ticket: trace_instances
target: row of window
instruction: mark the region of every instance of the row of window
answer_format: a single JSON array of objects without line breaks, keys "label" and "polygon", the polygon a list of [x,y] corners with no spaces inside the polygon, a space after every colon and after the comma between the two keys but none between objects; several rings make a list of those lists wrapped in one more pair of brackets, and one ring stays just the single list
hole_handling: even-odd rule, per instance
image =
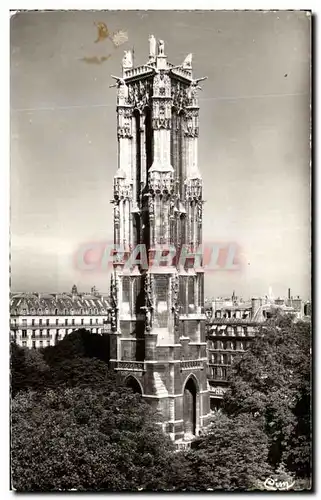
[{"label": "row of window", "polygon": [[[50,340],[44,341],[40,340],[39,342],[39,346],[40,348],[50,346]],[[22,347],[27,347],[27,341],[22,341]],[[32,348],[36,348],[36,343],[34,340],[32,343]]]},{"label": "row of window", "polygon": [[[75,318],[69,319],[71,318],[66,318],[63,320],[57,318],[54,322],[50,321],[50,319],[42,320],[44,319],[39,319],[39,323],[37,320],[33,319],[31,321],[31,326],[37,326],[35,325],[44,326],[57,325],[61,324],[68,325],[76,325],[75,320]],[[22,319],[21,321],[21,325],[25,327],[27,327],[28,326],[27,319]],[[103,323],[103,318],[96,318],[95,320],[95,324]],[[12,321],[12,325],[14,326],[18,326],[20,322],[16,322],[18,321],[14,319]],[[88,323],[87,319],[86,324],[92,325],[94,320],[91,318]],[[86,321],[82,317],[80,325],[84,325]]]},{"label": "row of window", "polygon": [[208,349],[211,350],[242,350],[242,351],[248,348],[250,344],[250,342],[242,341],[223,341],[219,340],[217,341],[208,341]]},{"label": "row of window", "polygon": [[234,356],[233,354],[210,354],[209,357],[209,361],[210,363],[217,364],[228,365],[232,363]]},{"label": "row of window", "polygon": [[[68,332],[65,330],[61,330],[58,334],[57,329],[53,331],[53,335],[56,337],[58,335],[58,339],[60,340],[64,337],[66,333],[70,333],[73,331],[69,328]],[[40,339],[45,338],[47,338],[51,336],[51,334],[45,330],[43,332],[42,329],[39,333],[39,337]],[[22,334],[21,337],[22,339],[26,339],[28,338],[26,330],[22,330]],[[94,328],[91,333],[101,333],[101,329],[99,328]],[[31,338],[31,339],[35,339],[37,336],[33,331]],[[27,346],[27,340],[23,340],[22,343],[23,346]],[[43,342],[47,342],[47,345],[50,345],[50,340],[48,340]],[[32,343],[33,347],[35,347],[35,340],[33,340]],[[39,345],[42,346],[42,340],[39,340]]]},{"label": "row of window", "polygon": [[[39,330],[39,337],[46,337],[51,335],[52,334],[48,331],[50,330]],[[28,337],[27,330],[23,329],[21,335],[22,338],[26,338]],[[35,338],[37,335],[35,331],[32,331],[31,336],[31,338]],[[97,330],[97,333],[99,329],[94,328],[93,330],[92,328],[92,333],[96,333]],[[57,330],[53,329],[52,332],[55,336],[57,334]],[[69,329],[67,333],[71,333],[73,329]],[[67,330],[62,330],[62,334],[63,333]]]},{"label": "row of window", "polygon": [[208,367],[208,374],[209,378],[211,378],[215,380],[226,380],[227,378],[227,376],[228,368],[224,367]]},{"label": "row of window", "polygon": [[215,325],[209,328],[209,334],[212,336],[250,336],[254,334],[254,332],[253,327],[245,327],[239,326],[235,327],[223,325],[224,326]]},{"label": "row of window", "polygon": [[26,309],[24,309],[20,311],[14,310],[13,312],[16,314],[24,315],[31,314],[41,314],[50,315],[51,313],[55,315],[63,314],[66,315],[70,315],[77,314],[81,315],[86,314],[90,315],[95,314],[106,314],[106,310],[102,308],[99,312],[97,308],[93,309],[87,309],[89,310],[83,309],[77,310],[69,309],[71,310],[66,309],[62,310],[55,309],[54,312],[51,311],[47,309],[46,310],[38,309],[37,312],[34,308],[29,311]]},{"label": "row of window", "polygon": [[251,314],[250,311],[247,311],[243,313],[241,311],[229,312],[220,311],[216,311],[215,314],[215,318],[219,319],[224,318],[243,319],[251,318],[250,317]]}]

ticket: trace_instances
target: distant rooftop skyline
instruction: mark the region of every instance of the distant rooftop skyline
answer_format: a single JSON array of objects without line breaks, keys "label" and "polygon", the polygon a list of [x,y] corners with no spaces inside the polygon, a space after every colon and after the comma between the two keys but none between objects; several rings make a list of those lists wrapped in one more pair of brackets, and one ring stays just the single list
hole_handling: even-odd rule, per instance
[{"label": "distant rooftop skyline", "polygon": [[[95,284],[100,291],[109,292],[109,273],[80,272],[75,266],[75,253],[80,246],[88,242],[112,241],[112,180],[117,168],[116,94],[110,74],[119,75],[123,51],[135,48],[135,65],[144,63],[148,56],[148,38],[151,33],[165,41],[165,51],[170,62],[178,64],[192,51],[194,76],[208,76],[200,96],[199,166],[204,182],[204,241],[236,242],[241,249],[244,265],[241,271],[220,270],[205,275],[205,292],[207,296],[227,295],[233,292],[242,297],[264,296],[271,285],[276,297],[286,295],[289,286],[294,294],[308,299],[311,289],[310,246],[310,19],[305,12],[215,11],[176,12],[94,11],[21,12],[11,18],[11,290],[60,292],[67,291],[75,283],[79,289],[89,289]],[[128,41],[116,48],[110,40],[95,44],[96,30],[94,22],[105,22],[111,32],[122,30],[128,34]]]}]

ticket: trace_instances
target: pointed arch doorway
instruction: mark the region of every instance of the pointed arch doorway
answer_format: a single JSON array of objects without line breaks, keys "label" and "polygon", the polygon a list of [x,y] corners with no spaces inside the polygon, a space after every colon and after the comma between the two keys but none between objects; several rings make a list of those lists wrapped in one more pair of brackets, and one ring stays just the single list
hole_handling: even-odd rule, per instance
[{"label": "pointed arch doorway", "polygon": [[183,394],[183,410],[184,432],[184,436],[188,438],[197,435],[198,427],[197,423],[198,405],[198,395],[197,386],[195,381],[193,377],[189,377],[185,384]]},{"label": "pointed arch doorway", "polygon": [[142,395],[142,388],[140,384],[137,379],[133,376],[132,377],[131,375],[126,378],[125,383],[127,387],[132,389],[133,392],[138,394]]}]

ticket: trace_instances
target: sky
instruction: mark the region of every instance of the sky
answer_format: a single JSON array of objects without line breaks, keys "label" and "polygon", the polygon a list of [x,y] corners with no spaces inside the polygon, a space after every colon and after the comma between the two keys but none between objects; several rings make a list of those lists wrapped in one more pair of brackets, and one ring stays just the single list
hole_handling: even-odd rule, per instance
[{"label": "sky", "polygon": [[[293,294],[309,299],[311,278],[310,163],[310,41],[311,18],[304,12],[217,11],[69,11],[29,12],[15,14],[11,20],[11,68],[10,72],[11,140],[10,196],[11,228],[11,291],[68,292],[74,283],[84,292],[94,285],[102,292],[109,291],[109,275],[105,270],[83,271],[76,265],[78,248],[91,242],[111,242],[113,238],[112,185],[117,166],[116,93],[111,75],[120,75],[123,51],[134,48],[136,66],[147,61],[149,34],[165,41],[165,51],[171,63],[180,64],[188,53],[193,52],[193,75],[209,77],[202,85],[199,102],[200,109],[199,166],[204,182],[203,242],[236,243],[240,249],[243,264],[241,269],[212,271],[205,275],[205,291],[207,296],[237,295],[245,297],[268,294],[269,287],[275,296],[285,296],[289,287]],[[105,22],[110,32],[122,30],[128,33],[128,42],[115,48],[110,39],[95,44],[97,32],[94,22]],[[87,62],[96,57],[107,56],[104,63]]]}]

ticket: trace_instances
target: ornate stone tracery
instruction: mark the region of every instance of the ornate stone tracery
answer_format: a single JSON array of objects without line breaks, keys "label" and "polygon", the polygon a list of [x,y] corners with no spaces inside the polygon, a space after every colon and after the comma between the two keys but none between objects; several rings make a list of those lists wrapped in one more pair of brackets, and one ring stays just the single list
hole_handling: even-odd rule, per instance
[{"label": "ornate stone tracery", "polygon": [[126,199],[131,200],[132,198],[132,185],[126,181],[126,179],[116,177],[114,180],[114,200],[118,201]]},{"label": "ornate stone tracery", "polygon": [[149,196],[148,203],[148,208],[150,222],[154,220],[154,200],[152,196]]},{"label": "ornate stone tracery", "polygon": [[201,227],[202,226],[203,210],[203,201],[198,201],[197,207],[197,211],[198,223]]},{"label": "ornate stone tracery", "polygon": [[118,229],[120,222],[120,217],[119,206],[119,202],[114,202],[114,224]]},{"label": "ornate stone tracery", "polygon": [[153,129],[171,129],[171,105],[170,101],[154,100],[153,107],[153,119],[152,123]]},{"label": "ornate stone tracery", "polygon": [[202,201],[202,180],[197,178],[195,179],[191,179],[185,182],[185,196],[186,200],[191,201]]},{"label": "ornate stone tracery", "polygon": [[172,277],[172,299],[173,309],[176,309],[178,305],[179,284],[179,275],[177,274]]},{"label": "ornate stone tracery", "polygon": [[145,284],[146,302],[146,306],[149,308],[154,309],[155,295],[155,289],[154,278],[152,274],[148,273],[146,276]]},{"label": "ornate stone tracery", "polygon": [[153,97],[171,97],[171,81],[169,76],[166,72],[161,70],[161,71],[155,74],[153,85]]},{"label": "ornate stone tracery", "polygon": [[161,172],[156,170],[151,173],[149,180],[149,188],[151,193],[166,194],[174,194],[174,183],[173,176],[172,172]]},{"label": "ornate stone tracery", "polygon": [[189,103],[187,93],[188,86],[182,84],[178,81],[174,84],[172,84],[171,94],[173,102],[173,106],[179,111],[184,109]]},{"label": "ornate stone tracery", "polygon": [[119,106],[118,109],[118,122],[117,133],[118,139],[125,138],[131,139],[132,137],[132,122],[133,108],[131,107]]},{"label": "ornate stone tracery", "polygon": [[110,314],[111,318],[111,328],[113,332],[117,331],[117,325],[118,303],[118,288],[119,290],[118,279],[117,277],[112,271],[111,278],[110,294],[111,308]]},{"label": "ornate stone tracery", "polygon": [[198,120],[199,111],[198,108],[190,108],[190,107],[186,109],[185,118],[185,128],[184,132],[185,136],[193,138],[197,138],[199,133]]},{"label": "ornate stone tracery", "polygon": [[150,99],[152,94],[153,85],[150,79],[140,80],[139,83],[135,82],[136,83],[129,84],[129,87],[127,103],[132,106],[138,109],[142,109],[147,106],[151,105]]}]

